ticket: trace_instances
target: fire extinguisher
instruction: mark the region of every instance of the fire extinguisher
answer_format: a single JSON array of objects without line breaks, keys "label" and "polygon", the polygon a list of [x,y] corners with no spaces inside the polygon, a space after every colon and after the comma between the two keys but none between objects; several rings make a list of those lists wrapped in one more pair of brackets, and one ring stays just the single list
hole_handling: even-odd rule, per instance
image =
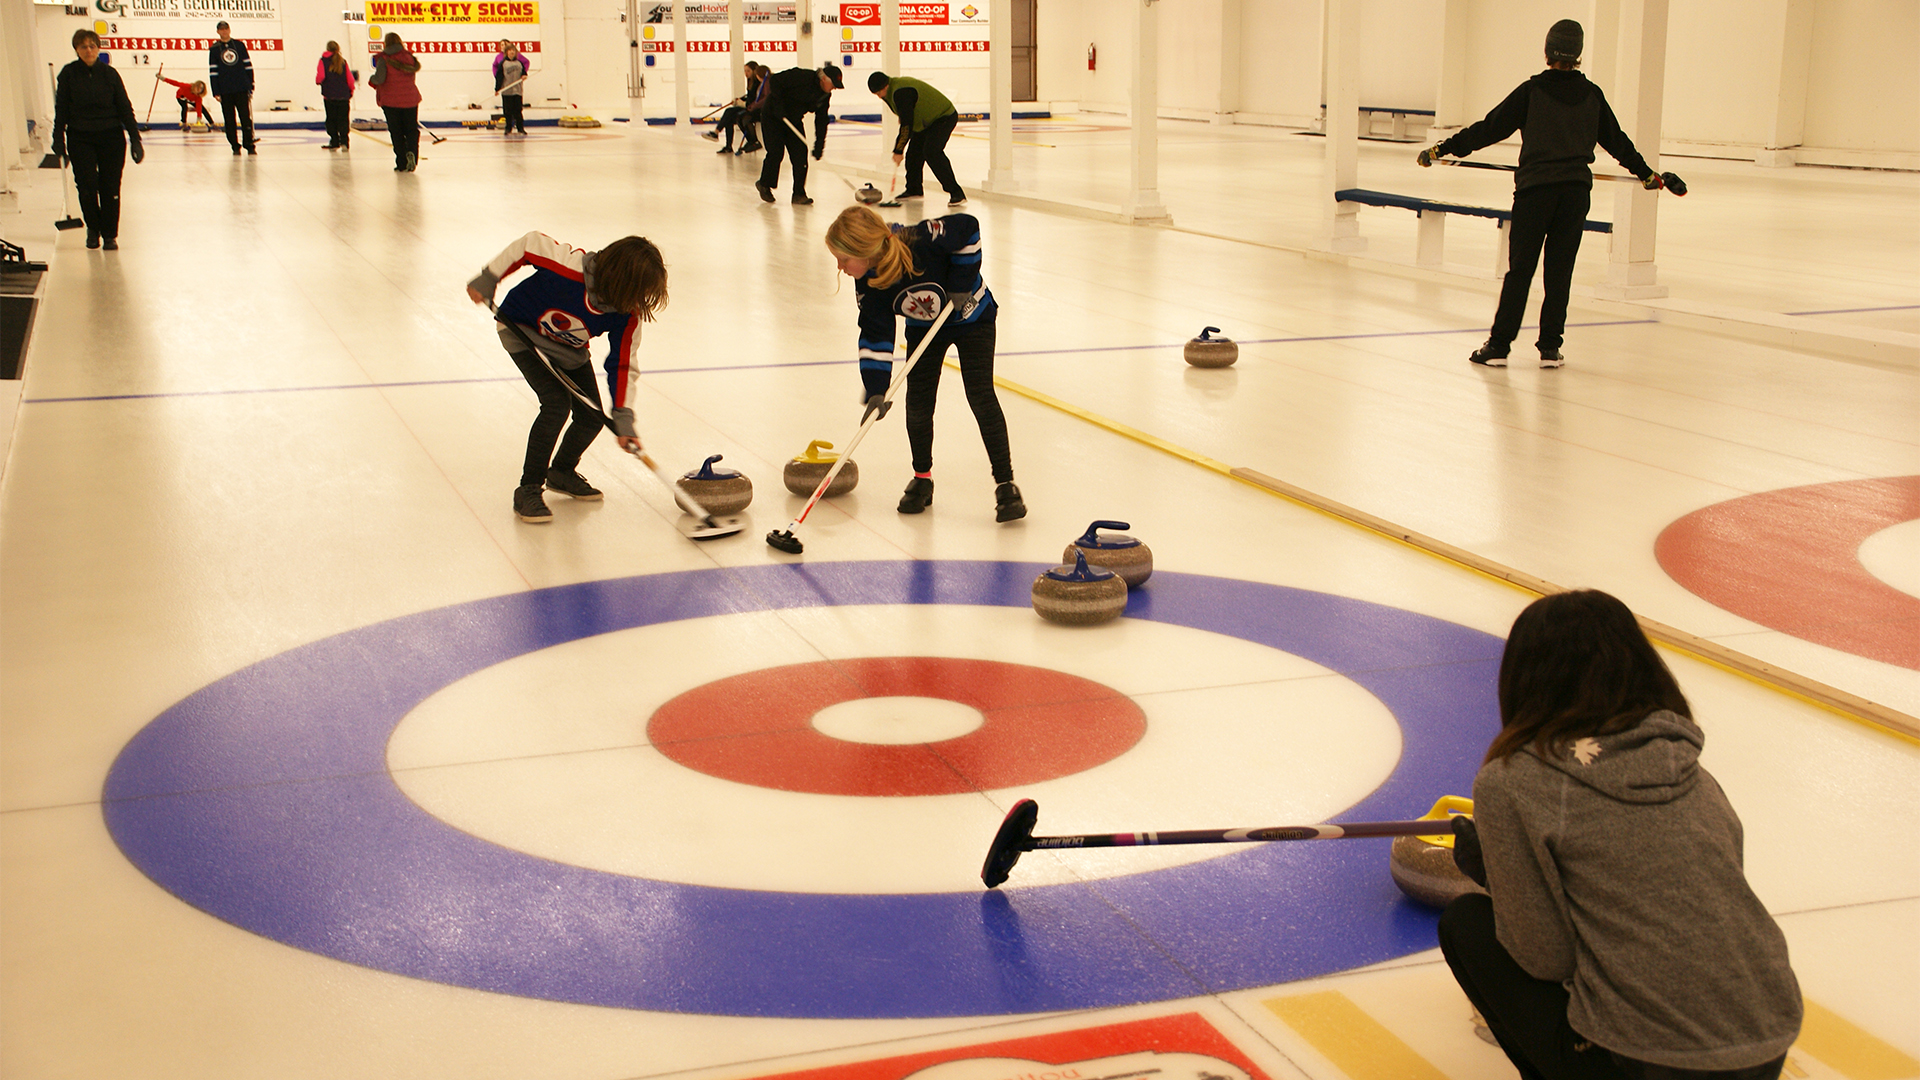
[{"label": "fire extinguisher", "polygon": [[1087,67],[1089,71],[1096,70],[1097,56],[1097,51],[1095,45],[1090,43],[1087,49]]}]

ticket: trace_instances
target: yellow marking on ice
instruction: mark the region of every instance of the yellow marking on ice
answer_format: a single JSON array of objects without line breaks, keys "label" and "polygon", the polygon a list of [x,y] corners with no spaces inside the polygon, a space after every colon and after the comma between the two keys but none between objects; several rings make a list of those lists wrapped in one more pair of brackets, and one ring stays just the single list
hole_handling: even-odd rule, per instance
[{"label": "yellow marking on ice", "polygon": [[1328,991],[1266,1000],[1263,1004],[1338,1068],[1354,1080],[1449,1080],[1443,1073],[1339,991]]},{"label": "yellow marking on ice", "polygon": [[1920,1061],[1910,1056],[1822,1006],[1807,999],[1801,1033],[1795,1047],[1834,1069],[1850,1080],[1912,1080],[1920,1075]]}]

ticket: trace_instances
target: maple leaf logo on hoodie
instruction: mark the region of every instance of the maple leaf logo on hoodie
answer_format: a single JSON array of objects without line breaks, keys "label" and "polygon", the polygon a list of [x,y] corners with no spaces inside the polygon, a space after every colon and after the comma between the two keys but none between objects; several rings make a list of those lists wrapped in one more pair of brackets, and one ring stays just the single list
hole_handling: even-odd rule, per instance
[{"label": "maple leaf logo on hoodie", "polygon": [[1590,737],[1578,739],[1571,747],[1572,754],[1581,765],[1589,765],[1602,753],[1602,748],[1598,741]]}]

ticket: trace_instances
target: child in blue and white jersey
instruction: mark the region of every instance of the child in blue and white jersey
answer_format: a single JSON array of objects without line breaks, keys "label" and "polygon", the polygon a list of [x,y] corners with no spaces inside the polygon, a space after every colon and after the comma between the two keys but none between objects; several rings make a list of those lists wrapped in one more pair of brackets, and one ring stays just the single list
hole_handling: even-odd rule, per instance
[{"label": "child in blue and white jersey", "polygon": [[[552,519],[541,493],[543,486],[589,502],[603,496],[576,472],[581,456],[603,426],[611,426],[623,450],[639,449],[630,400],[638,376],[634,363],[642,322],[651,321],[667,299],[667,277],[660,251],[644,237],[627,236],[596,252],[564,245],[539,232],[530,232],[503,249],[466,287],[473,303],[491,302],[499,282],[525,266],[534,269],[498,306],[498,319],[515,324],[541,350],[538,356],[505,324],[498,328],[502,343],[539,399],[540,409],[530,431],[522,475],[513,497],[515,514],[524,522],[545,523]],[[607,334],[610,348],[604,364],[611,401],[611,417],[601,414],[598,389],[589,368],[591,338]],[[568,378],[593,404],[577,400],[554,372]]]},{"label": "child in blue and white jersey", "polygon": [[979,223],[971,214],[953,214],[907,226],[890,226],[866,206],[856,205],[844,210],[829,228],[825,241],[841,272],[854,279],[859,308],[859,365],[865,393],[870,403],[887,391],[893,370],[895,314],[905,316],[908,351],[917,348],[943,306],[951,301],[955,308],[906,380],[906,421],[915,472],[900,501],[899,513],[921,513],[932,502],[932,445],[935,402],[945,354],[950,346],[957,351],[964,391],[980,429],[996,484],[996,519],[1002,523],[1024,517],[1027,510],[1013,478],[1006,422],[992,382],[998,305],[981,276]]}]

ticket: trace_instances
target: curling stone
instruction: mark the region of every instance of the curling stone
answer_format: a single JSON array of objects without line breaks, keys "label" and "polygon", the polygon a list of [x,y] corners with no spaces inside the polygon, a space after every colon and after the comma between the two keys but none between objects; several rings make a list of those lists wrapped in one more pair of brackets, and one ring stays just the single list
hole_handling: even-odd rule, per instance
[{"label": "curling stone", "polygon": [[714,463],[723,459],[721,454],[708,457],[698,469],[680,478],[679,485],[688,495],[702,506],[710,516],[733,514],[748,506],[752,498],[752,482],[739,471],[724,468],[714,469]]},{"label": "curling stone", "polygon": [[561,117],[558,121],[558,126],[565,128],[597,128],[602,126],[598,120],[588,115],[571,115]]},{"label": "curling stone", "polygon": [[1089,565],[1084,552],[1076,550],[1074,554],[1075,564],[1056,567],[1038,576],[1032,587],[1032,606],[1040,616],[1050,621],[1067,625],[1093,625],[1112,620],[1124,610],[1127,599],[1127,583],[1116,573],[1101,567]]},{"label": "curling stone", "polygon": [[1102,520],[1092,522],[1085,533],[1066,548],[1062,555],[1063,560],[1073,559],[1077,552],[1083,555],[1089,564],[1112,570],[1122,578],[1130,589],[1137,588],[1146,582],[1152,571],[1152,554],[1150,548],[1136,538],[1121,533],[1097,534],[1100,529],[1116,530],[1130,528],[1129,523]]},{"label": "curling stone", "polygon": [[1210,336],[1220,328],[1208,326],[1204,328],[1200,336],[1192,339],[1186,344],[1184,354],[1186,362],[1192,366],[1204,368],[1220,368],[1230,366],[1237,360],[1238,350],[1237,344],[1228,338]]},{"label": "curling stone", "polygon": [[879,203],[883,197],[883,193],[868,182],[855,192],[855,197],[858,202],[864,205],[871,205]]},{"label": "curling stone", "polygon": [[[783,483],[791,493],[802,496],[811,496],[840,455],[821,452],[833,450],[833,443],[816,440],[811,442],[804,453],[788,462],[783,471]],[[849,460],[837,475],[823,497],[835,497],[854,490],[859,478],[857,463]]]},{"label": "curling stone", "polygon": [[[1408,897],[1425,906],[1442,909],[1459,896],[1486,892],[1456,866],[1453,857],[1454,836],[1450,835],[1397,837],[1391,846],[1390,873],[1394,882]],[[1457,796],[1448,796],[1441,799],[1425,817],[1443,820],[1451,813],[1472,814],[1472,800]]]}]

